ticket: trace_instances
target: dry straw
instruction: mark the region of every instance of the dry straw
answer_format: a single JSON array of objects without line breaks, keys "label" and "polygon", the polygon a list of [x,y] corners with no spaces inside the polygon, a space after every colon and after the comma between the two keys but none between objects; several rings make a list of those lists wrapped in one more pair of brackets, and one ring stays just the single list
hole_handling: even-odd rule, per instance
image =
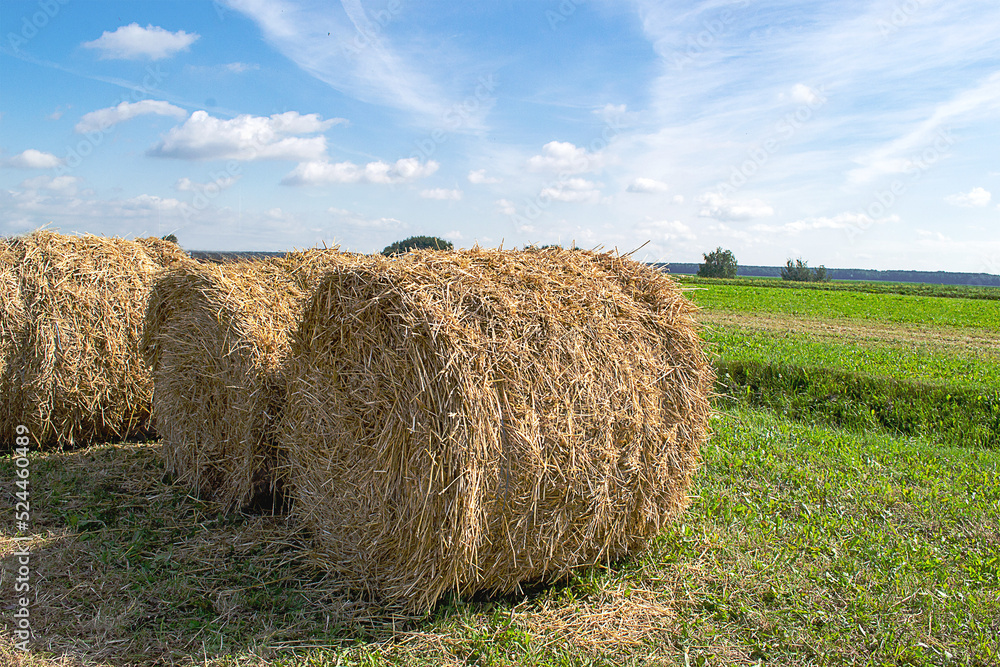
[{"label": "dry straw", "polygon": [[355,260],[352,256],[331,250],[313,250],[261,261],[237,261],[220,264],[184,264],[165,274],[153,288],[146,317],[144,352],[154,378],[153,421],[162,440],[167,469],[202,495],[234,508],[247,504],[256,494],[277,492],[277,453],[273,445],[275,422],[281,410],[285,391],[282,368],[289,350],[289,330],[297,324],[304,303],[324,269]]},{"label": "dry straw", "polygon": [[146,432],[153,384],[143,366],[139,348],[146,297],[152,281],[164,263],[185,260],[186,254],[176,245],[154,239],[129,240],[88,235],[71,237],[44,229],[6,242],[0,263],[11,263],[0,279],[4,284],[3,311],[0,327],[4,357],[2,387],[6,407],[0,414],[0,442],[11,444],[17,424],[26,425],[35,444],[69,446],[95,440],[119,439]]},{"label": "dry straw", "polygon": [[447,591],[511,591],[525,581],[555,580],[575,567],[606,561],[640,548],[687,504],[690,483],[707,430],[712,372],[703,352],[691,306],[669,277],[623,257],[548,248],[543,251],[421,252],[333,270],[318,286],[293,340],[281,437],[289,457],[294,510],[314,534],[313,560],[341,581],[410,611],[425,611]]}]

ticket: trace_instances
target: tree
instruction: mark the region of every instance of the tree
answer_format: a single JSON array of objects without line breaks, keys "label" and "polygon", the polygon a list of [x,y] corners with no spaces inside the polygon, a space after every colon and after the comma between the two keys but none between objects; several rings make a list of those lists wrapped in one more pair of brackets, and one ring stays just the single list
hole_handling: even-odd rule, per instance
[{"label": "tree", "polygon": [[162,240],[176,244],[178,244],[178,238],[172,233],[165,236],[163,236],[161,240]]},{"label": "tree", "polygon": [[793,262],[791,259],[787,260],[786,266],[781,270],[781,276],[783,280],[803,282],[825,282],[830,280],[826,268],[822,265],[815,269],[810,269],[807,262],[799,258]]},{"label": "tree", "polygon": [[384,248],[381,254],[387,256],[399,255],[414,249],[428,249],[453,250],[453,244],[446,240],[437,237],[425,236],[415,236],[394,243]]},{"label": "tree", "polygon": [[731,250],[723,250],[720,246],[716,249],[708,254],[702,254],[706,262],[699,265],[697,275],[702,277],[723,278],[735,278],[738,270],[738,264],[734,255]]}]

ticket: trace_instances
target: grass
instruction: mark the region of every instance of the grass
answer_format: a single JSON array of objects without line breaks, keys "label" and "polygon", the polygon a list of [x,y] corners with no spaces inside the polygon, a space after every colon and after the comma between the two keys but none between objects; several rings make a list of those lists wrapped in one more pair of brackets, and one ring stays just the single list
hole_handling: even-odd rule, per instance
[{"label": "grass", "polygon": [[951,285],[940,285],[936,284],[838,280],[818,283],[804,283],[769,277],[750,277],[730,279],[704,278],[694,275],[674,275],[682,284],[703,286],[724,285],[793,289],[806,289],[828,291],[848,291],[872,294],[895,294],[916,296],[996,300],[1000,300],[1000,288],[987,286]]},{"label": "grass", "polygon": [[850,291],[828,291],[805,288],[776,289],[765,287],[719,284],[689,293],[696,304],[707,310],[722,310],[757,314],[774,313],[792,316],[828,319],[852,319],[934,327],[976,328],[994,332],[1000,331],[1000,302],[985,299],[945,298],[891,294],[873,294]]},{"label": "grass", "polygon": [[[763,411],[738,406],[718,416],[689,512],[639,558],[580,573],[564,584],[520,596],[447,600],[422,620],[380,617],[378,609],[328,585],[300,559],[306,538],[279,517],[225,515],[164,481],[155,445],[106,445],[70,453],[34,454],[31,461],[37,596],[32,608],[36,650],[26,658],[0,647],[24,666],[54,664],[55,656],[70,655],[72,664],[330,665],[437,664],[521,665],[716,664],[943,664],[948,653],[960,664],[987,665],[1000,659],[1000,486],[1000,452],[940,447],[927,440],[809,426]],[[10,500],[13,463],[9,457],[0,461],[5,496]],[[0,553],[10,554],[12,532],[0,536]],[[3,597],[9,599],[10,577],[5,575]]]},{"label": "grass", "polygon": [[[1000,664],[1000,433],[1000,337],[996,335],[997,302],[968,299],[715,284],[692,294],[703,306],[724,392],[688,511],[658,537],[647,552],[621,562],[578,572],[561,584],[503,597],[447,598],[427,617],[393,617],[374,603],[321,577],[304,559],[310,537],[284,518],[223,512],[165,478],[156,443],[106,444],[76,451],[31,454],[32,651],[15,651],[11,638],[15,535],[9,521],[0,524],[0,600],[0,664],[22,667],[65,665],[201,665],[215,667],[374,665],[851,665],[966,665],[982,667]],[[13,508],[15,460],[0,457],[0,496]]]},{"label": "grass", "polygon": [[1000,437],[1000,356],[991,353],[969,354],[937,349],[930,345],[906,345],[890,343],[861,343],[850,339],[818,340],[798,335],[779,337],[770,332],[723,327],[710,330],[707,337],[713,342],[720,392],[726,401],[744,402],[768,408],[797,419],[815,423],[828,423],[860,430],[878,428],[904,435],[922,435],[937,442],[974,447],[998,447]]}]

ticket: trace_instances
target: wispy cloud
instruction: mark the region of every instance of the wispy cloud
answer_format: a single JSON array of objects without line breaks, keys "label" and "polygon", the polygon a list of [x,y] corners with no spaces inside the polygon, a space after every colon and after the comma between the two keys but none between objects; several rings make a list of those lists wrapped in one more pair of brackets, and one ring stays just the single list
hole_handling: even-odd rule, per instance
[{"label": "wispy cloud", "polygon": [[340,91],[357,99],[418,114],[424,121],[439,122],[453,102],[439,83],[419,68],[422,53],[409,53],[397,49],[382,26],[375,26],[358,0],[343,0],[339,5],[325,0],[227,0],[229,6],[251,18],[259,27],[268,43],[311,75]]}]

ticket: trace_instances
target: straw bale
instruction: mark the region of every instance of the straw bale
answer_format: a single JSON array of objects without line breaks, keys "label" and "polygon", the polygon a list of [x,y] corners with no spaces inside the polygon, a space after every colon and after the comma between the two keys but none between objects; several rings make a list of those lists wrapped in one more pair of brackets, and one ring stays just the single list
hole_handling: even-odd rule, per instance
[{"label": "straw bale", "polygon": [[707,431],[712,371],[703,352],[691,305],[669,277],[623,257],[565,250],[489,251],[477,249],[465,252],[424,251],[332,271],[320,282],[293,337],[281,441],[288,453],[294,512],[315,535],[311,558],[343,583],[412,611],[425,611],[447,591],[512,591],[523,582],[556,580],[573,568],[610,560],[640,548],[687,505],[689,487]]},{"label": "straw bale", "polygon": [[91,235],[69,236],[46,230],[39,230],[11,240],[7,250],[14,255],[13,275],[21,296],[21,309],[11,325],[4,324],[4,339],[14,348],[5,365],[4,392],[11,406],[0,415],[0,442],[11,444],[17,424],[26,425],[36,446],[72,446],[95,440],[119,439],[147,433],[152,384],[143,365],[139,349],[146,296],[154,276],[163,268],[160,261],[182,261],[187,257],[180,249],[149,255],[150,243]]},{"label": "straw bale", "polygon": [[154,378],[153,414],[168,471],[194,487],[199,494],[233,508],[247,504],[259,493],[278,494],[280,485],[274,439],[274,425],[284,401],[283,365],[289,350],[289,330],[297,323],[303,304],[325,268],[353,260],[350,255],[330,250],[313,250],[260,261],[237,261],[221,264],[184,264],[165,274],[154,286],[149,300],[143,349]]},{"label": "straw bale", "polygon": [[[17,372],[16,358],[25,324],[25,313],[20,291],[20,282],[15,268],[17,261],[17,252],[8,239],[0,239],[0,398],[0,434],[4,446],[9,444],[8,426],[19,416],[20,411],[16,401],[18,397],[15,391]],[[0,447],[1,451],[6,447]]]}]

